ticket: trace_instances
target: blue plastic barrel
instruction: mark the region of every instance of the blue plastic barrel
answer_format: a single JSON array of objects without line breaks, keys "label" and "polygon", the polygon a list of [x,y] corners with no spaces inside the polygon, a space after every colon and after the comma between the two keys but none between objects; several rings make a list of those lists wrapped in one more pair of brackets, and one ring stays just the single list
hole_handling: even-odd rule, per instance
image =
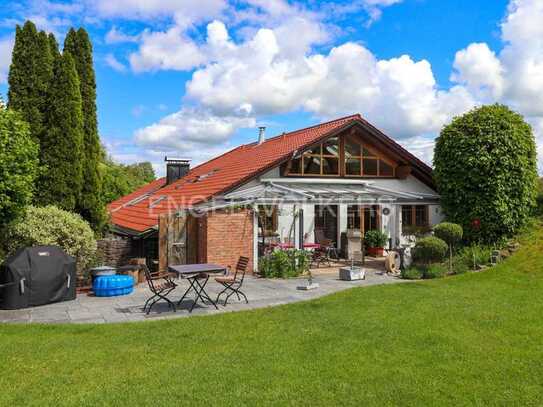
[{"label": "blue plastic barrel", "polygon": [[124,275],[106,275],[104,276],[99,276],[95,277],[93,284],[93,290],[94,294],[98,297],[104,297],[119,296],[126,295],[132,293],[134,284],[134,280],[132,276]]}]

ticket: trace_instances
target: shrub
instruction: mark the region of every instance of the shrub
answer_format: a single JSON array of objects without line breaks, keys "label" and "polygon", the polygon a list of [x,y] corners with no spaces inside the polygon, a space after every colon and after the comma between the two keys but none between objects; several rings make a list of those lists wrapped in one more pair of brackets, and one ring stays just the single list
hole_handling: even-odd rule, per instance
[{"label": "shrub", "polygon": [[461,241],[463,234],[463,230],[461,226],[457,224],[448,222],[442,222],[434,227],[434,235],[446,242],[449,246],[449,270],[453,271],[452,270],[452,265],[453,247]]},{"label": "shrub", "polygon": [[543,178],[540,178],[538,184],[537,194],[536,203],[537,206],[536,211],[536,215],[543,216]]},{"label": "shrub", "polygon": [[406,268],[401,271],[401,278],[409,280],[414,280],[421,279],[423,276],[423,270],[419,268],[412,266],[407,268]]},{"label": "shrub", "polygon": [[277,250],[259,260],[259,272],[263,277],[270,278],[286,278],[299,276],[308,270],[310,260],[309,253],[303,250],[290,249],[292,250]]},{"label": "shrub", "polygon": [[429,264],[437,262],[441,262],[444,258],[447,252],[448,247],[446,243],[441,239],[433,236],[420,239],[417,241],[413,250],[413,261],[420,264]]},{"label": "shrub", "polygon": [[442,264],[433,264],[424,270],[423,274],[423,278],[428,279],[440,278],[444,277],[447,273],[448,271],[447,267]]},{"label": "shrub", "polygon": [[434,232],[435,236],[445,241],[448,245],[453,246],[461,241],[463,234],[463,230],[461,225],[453,223],[447,222],[442,222],[434,227]]},{"label": "shrub", "polygon": [[383,248],[386,244],[388,240],[388,235],[378,230],[370,230],[365,233],[364,239],[364,243],[366,247]]},{"label": "shrub", "polygon": [[465,247],[456,254],[453,258],[453,271],[457,274],[472,270],[478,266],[489,264],[492,250],[492,247],[479,245],[474,245]]},{"label": "shrub", "polygon": [[463,226],[466,240],[492,243],[503,236],[512,236],[527,220],[535,206],[537,173],[535,140],[530,126],[524,120],[522,116],[501,105],[493,105],[478,108],[454,120],[442,130],[437,140],[434,155],[434,175],[441,199],[441,205],[448,219]]},{"label": "shrub", "polygon": [[462,255],[457,255],[453,257],[452,272],[455,274],[462,274],[467,272],[471,270],[472,266],[472,261],[468,256]]},{"label": "shrub", "polygon": [[87,222],[82,219],[79,215],[62,210],[53,206],[41,207],[35,207],[29,206],[22,218],[10,228],[8,241],[10,253],[21,247],[36,245],[55,245],[63,248],[65,252],[77,259],[78,274],[83,274],[84,270],[96,256],[97,244],[92,230]]},{"label": "shrub", "polygon": [[30,204],[33,194],[33,187],[38,168],[38,144],[33,141],[28,124],[22,120],[18,113],[0,107],[0,230],[24,214],[25,207]]}]

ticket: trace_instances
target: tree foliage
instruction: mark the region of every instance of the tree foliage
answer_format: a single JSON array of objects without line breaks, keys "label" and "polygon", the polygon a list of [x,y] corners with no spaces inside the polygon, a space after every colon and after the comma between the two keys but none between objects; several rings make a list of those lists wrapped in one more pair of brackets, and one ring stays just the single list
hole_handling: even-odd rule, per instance
[{"label": "tree foliage", "polygon": [[105,223],[105,209],[101,197],[101,179],[99,171],[99,162],[101,154],[101,148],[97,125],[96,88],[96,82],[93,64],[92,45],[87,32],[82,28],[76,31],[72,28],[68,32],[64,44],[64,52],[68,52],[73,56],[80,83],[80,90],[82,102],[83,135],[82,162],[82,172],[84,181],[82,185],[80,199],[77,205],[78,212],[98,230]]},{"label": "tree foliage", "polygon": [[83,138],[81,100],[78,77],[73,59],[69,52],[65,52],[55,63],[54,77],[49,94],[49,105],[46,123],[46,136],[42,142],[40,154],[40,163],[45,166],[44,171],[40,178],[37,190],[37,199],[41,206],[54,204],[63,209],[73,211],[79,199],[83,180],[81,163]]},{"label": "tree foliage", "polygon": [[31,21],[27,21],[23,27],[16,26],[15,41],[8,78],[9,89],[8,94],[8,106],[12,109],[20,112],[24,120],[29,123],[32,136],[39,140],[44,136],[45,115],[47,108],[47,94],[53,73],[53,54],[50,47],[51,38],[43,31],[39,32]]},{"label": "tree foliage", "polygon": [[439,238],[434,236],[422,238],[417,241],[413,250],[413,260],[417,263],[419,263],[427,265],[433,263],[442,261],[446,255],[448,248],[446,242]]},{"label": "tree foliage", "polygon": [[31,203],[34,183],[38,167],[38,145],[34,141],[30,133],[29,125],[23,121],[19,113],[0,107],[0,230],[18,218],[24,211],[25,207]]},{"label": "tree foliage", "polygon": [[93,232],[88,223],[77,214],[62,210],[54,206],[40,207],[29,206],[26,210],[23,217],[10,229],[8,241],[10,253],[21,247],[36,245],[54,245],[62,247],[70,255],[77,258],[78,272],[83,272],[86,266],[94,259],[97,249],[97,244]]},{"label": "tree foliage", "polygon": [[128,165],[118,164],[107,158],[101,166],[102,177],[103,181],[102,190],[103,201],[109,203],[119,198],[132,192],[138,188],[154,180],[155,176],[151,163],[145,162]]},{"label": "tree foliage", "polygon": [[468,240],[480,240],[486,242],[493,242],[504,236],[513,235],[526,221],[535,206],[537,172],[536,167],[536,147],[531,128],[524,120],[522,116],[501,105],[493,105],[478,108],[454,120],[441,131],[436,143],[434,158],[434,173],[441,199],[441,204],[448,219],[461,225]]}]

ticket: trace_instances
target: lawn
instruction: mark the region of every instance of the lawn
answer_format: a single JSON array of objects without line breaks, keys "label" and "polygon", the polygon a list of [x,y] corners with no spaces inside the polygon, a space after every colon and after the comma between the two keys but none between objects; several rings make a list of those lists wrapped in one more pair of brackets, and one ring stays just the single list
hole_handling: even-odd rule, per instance
[{"label": "lawn", "polygon": [[4,325],[0,327],[0,366],[4,367],[0,380],[0,405],[200,405],[339,405],[384,405],[499,404],[542,405],[543,398],[543,229],[538,229],[527,236],[529,242],[514,256],[493,270],[438,280],[354,289],[313,301],[260,310],[193,318],[119,325],[39,326]]}]

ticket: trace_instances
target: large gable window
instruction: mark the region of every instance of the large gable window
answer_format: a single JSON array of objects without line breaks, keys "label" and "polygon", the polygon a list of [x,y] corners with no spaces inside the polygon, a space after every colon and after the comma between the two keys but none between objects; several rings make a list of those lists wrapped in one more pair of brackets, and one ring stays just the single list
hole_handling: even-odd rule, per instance
[{"label": "large gable window", "polygon": [[394,166],[389,162],[374,151],[363,144],[360,143],[354,138],[347,136],[345,139],[344,147],[345,159],[345,176],[365,176],[394,177]]},{"label": "large gable window", "polygon": [[324,142],[307,150],[297,157],[291,160],[287,166],[286,174],[291,175],[320,176],[373,177],[394,177],[396,164],[391,161],[378,152],[373,148],[362,143],[357,137],[351,136],[343,136],[341,137],[331,137]]},{"label": "large gable window", "polygon": [[302,156],[291,160],[289,174],[304,175],[313,175],[320,176],[332,175],[339,176],[339,141],[337,137],[334,137],[327,140],[327,141],[304,152]]}]

